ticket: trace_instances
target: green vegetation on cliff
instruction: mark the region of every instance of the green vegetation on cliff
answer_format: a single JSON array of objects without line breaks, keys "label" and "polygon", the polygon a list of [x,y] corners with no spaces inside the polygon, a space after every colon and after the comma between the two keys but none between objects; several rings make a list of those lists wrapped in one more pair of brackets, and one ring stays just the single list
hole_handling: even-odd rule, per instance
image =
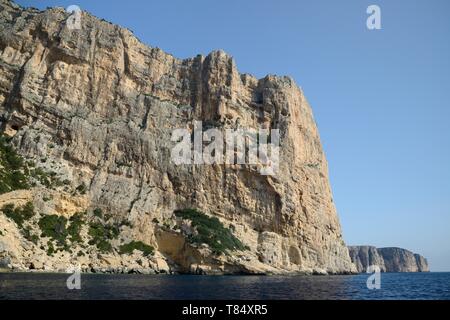
[{"label": "green vegetation on cliff", "polygon": [[28,179],[24,172],[26,171],[26,167],[23,160],[21,156],[16,153],[16,152],[10,144],[10,138],[0,135],[0,194],[16,190],[23,189],[28,189],[29,187]]},{"label": "green vegetation on cliff", "polygon": [[71,183],[67,179],[62,181],[57,177],[57,173],[52,171],[48,172],[42,168],[36,167],[34,161],[25,161],[23,157],[17,153],[11,144],[11,138],[0,134],[0,194],[10,192],[15,190],[28,189],[37,185],[38,183],[46,188],[53,189],[56,187],[61,187]]},{"label": "green vegetation on cliff", "polygon": [[41,237],[48,237],[57,242],[57,244],[63,247],[66,245],[66,240],[68,233],[66,226],[67,224],[67,220],[64,216],[50,215],[46,215],[39,220],[38,224],[41,230]]},{"label": "green vegetation on cliff", "polygon": [[70,235],[70,239],[72,243],[76,242],[81,243],[82,239],[80,234],[84,223],[83,216],[84,213],[78,212],[69,218],[70,224],[67,230],[69,235]]},{"label": "green vegetation on cliff", "polygon": [[27,202],[23,207],[17,207],[15,208],[13,204],[7,204],[2,207],[1,210],[6,216],[12,220],[21,228],[23,227],[24,222],[32,218],[35,214],[33,205],[31,202]]},{"label": "green vegetation on cliff", "polygon": [[15,207],[13,203],[6,204],[0,209],[5,215],[16,223],[21,233],[25,239],[34,243],[37,244],[39,239],[37,235],[33,233],[29,225],[24,224],[35,216],[34,206],[31,202],[27,202],[26,204],[21,207]]},{"label": "green vegetation on cliff", "polygon": [[55,251],[52,241],[56,241],[56,243],[59,247],[59,251],[60,250],[70,251],[71,245],[70,247],[68,241],[69,239],[71,244],[78,243],[82,243],[82,239],[80,234],[84,223],[84,221],[82,217],[83,213],[76,213],[68,220],[64,216],[52,215],[46,215],[41,218],[38,223],[41,230],[41,237],[48,237],[51,239],[48,243],[48,254],[52,254]]},{"label": "green vegetation on cliff", "polygon": [[[86,248],[84,241],[88,241],[88,244],[94,246],[102,253],[111,253],[114,249],[110,241],[119,238],[121,226],[129,225],[125,220],[118,222],[105,222],[100,209],[93,210],[89,216],[87,212],[78,212],[74,214],[68,219],[66,217],[54,214],[40,214],[37,219],[32,219],[36,214],[32,202],[28,202],[20,207],[15,207],[14,204],[5,204],[0,210],[5,216],[14,221],[25,239],[37,245],[40,238],[49,238],[45,245],[41,244],[41,249],[46,250],[47,255],[51,256],[58,251],[64,251],[71,252],[79,246]],[[153,247],[140,241],[133,241],[124,244],[117,249],[121,254],[131,254],[134,250],[138,250],[142,252],[144,256],[153,255],[154,251]],[[88,226],[88,240],[83,240],[82,233],[84,226]],[[84,251],[77,251],[77,256],[85,255]],[[37,227],[38,232],[32,231]]]},{"label": "green vegetation on cliff", "polygon": [[175,216],[192,221],[192,225],[196,230],[198,234],[190,235],[188,237],[188,242],[196,244],[206,244],[211,248],[214,253],[218,254],[227,253],[228,251],[239,250],[243,250],[247,249],[241,241],[233,235],[230,229],[224,227],[217,217],[210,217],[203,213],[195,209],[184,209],[182,210],[175,210]]},{"label": "green vegetation on cliff", "polygon": [[91,240],[89,242],[90,245],[95,245],[100,251],[105,253],[112,251],[112,246],[110,240],[116,239],[119,235],[120,231],[117,225],[106,224],[101,222],[91,222],[89,228],[89,232],[87,233],[91,236]]},{"label": "green vegetation on cliff", "polygon": [[140,241],[132,241],[128,243],[121,246],[120,247],[120,253],[123,254],[129,254],[133,253],[134,250],[138,250],[142,252],[145,256],[152,255],[154,252],[154,248],[151,246],[144,243]]}]

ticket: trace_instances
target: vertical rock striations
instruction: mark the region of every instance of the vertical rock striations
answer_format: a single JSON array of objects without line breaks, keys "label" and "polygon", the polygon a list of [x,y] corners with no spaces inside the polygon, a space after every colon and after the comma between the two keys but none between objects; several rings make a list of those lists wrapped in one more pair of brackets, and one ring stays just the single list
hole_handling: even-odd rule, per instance
[{"label": "vertical rock striations", "polygon": [[[119,250],[121,245],[132,240],[151,245],[155,250],[149,265],[143,257],[138,259],[142,268],[157,268],[157,262],[168,265],[170,271],[210,273],[280,273],[297,272],[342,273],[355,271],[343,239],[328,180],[327,164],[311,109],[301,89],[288,77],[269,76],[259,79],[238,72],[234,60],[222,51],[214,51],[208,55],[180,60],[158,49],[143,44],[128,30],[94,17],[86,12],[82,13],[80,30],[70,30],[66,25],[68,14],[61,7],[43,11],[21,8],[6,0],[0,0],[0,112],[2,131],[12,138],[11,144],[25,159],[64,183],[49,188],[37,180],[29,197],[38,209],[37,215],[65,215],[69,220],[76,211],[87,212],[91,227],[82,242],[96,234],[98,215],[90,215],[97,207],[108,214],[103,221],[125,221],[110,245],[91,239],[90,243],[107,250],[107,254],[83,249],[55,253],[45,258],[49,270],[68,261],[80,261],[85,268],[123,268],[131,264]],[[275,128],[280,130],[280,167],[278,176],[261,176],[256,165],[175,165],[170,159],[172,130],[179,128],[192,129],[193,120],[203,121],[204,127],[231,128]],[[197,208],[210,217],[216,217],[245,245],[246,249],[220,255],[211,251],[207,244],[196,245],[188,241],[189,224],[174,215],[176,209]],[[46,239],[33,243],[23,240],[17,232],[5,230],[6,234],[0,241],[24,241],[30,254],[12,244],[8,252],[17,268],[37,267],[33,256],[43,256],[48,249]],[[52,199],[41,200],[46,191],[52,194]]]},{"label": "vertical rock striations", "polygon": [[376,248],[372,246],[349,246],[349,252],[352,260],[359,272],[365,272],[368,266],[373,265],[377,265],[382,272],[428,272],[429,268],[426,259],[419,254],[415,254],[405,249],[393,247],[381,248]]},{"label": "vertical rock striations", "polygon": [[349,246],[349,251],[352,262],[354,263],[359,273],[360,272],[365,272],[368,266],[375,265],[379,267],[382,272],[385,272],[386,270],[383,257],[379,253],[376,247],[372,246]]}]

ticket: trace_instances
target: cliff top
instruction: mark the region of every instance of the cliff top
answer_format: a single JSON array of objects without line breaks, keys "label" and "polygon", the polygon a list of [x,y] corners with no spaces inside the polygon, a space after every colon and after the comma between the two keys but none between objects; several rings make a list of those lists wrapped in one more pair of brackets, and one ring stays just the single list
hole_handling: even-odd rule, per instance
[{"label": "cliff top", "polygon": [[[208,54],[206,56],[202,54],[197,54],[196,56],[183,59],[178,58],[172,54],[165,51],[158,47],[154,47],[144,42],[137,37],[131,29],[119,25],[96,16],[88,11],[84,10],[81,7],[82,14],[95,20],[100,26],[103,25],[109,27],[113,26],[115,28],[128,33],[142,45],[150,49],[155,49],[172,58],[180,63],[192,61],[194,59],[198,59],[202,61],[209,58],[213,58],[227,60],[234,65],[235,65],[234,57],[222,49],[217,49],[213,50]],[[26,11],[35,14],[53,12],[67,16],[68,14],[65,8],[57,6],[55,7],[47,7],[44,11],[34,7],[23,7],[11,0],[0,0],[0,5],[4,6],[8,6],[10,11]],[[238,73],[242,77],[249,77],[255,79],[253,80],[262,81],[269,80],[274,82],[278,82],[292,86],[296,86],[300,91],[301,89],[292,77],[287,75],[282,75],[268,74],[264,77],[258,78],[249,73]]]}]

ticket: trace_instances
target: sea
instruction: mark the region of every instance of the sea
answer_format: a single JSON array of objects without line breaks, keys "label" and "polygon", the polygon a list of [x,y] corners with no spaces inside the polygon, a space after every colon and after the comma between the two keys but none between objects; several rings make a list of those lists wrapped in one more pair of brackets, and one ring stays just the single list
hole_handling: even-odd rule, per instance
[{"label": "sea", "polygon": [[67,285],[69,274],[33,273],[0,273],[0,300],[20,300],[24,299],[43,300],[79,299],[98,300],[119,299],[142,300],[152,299],[171,300],[185,299],[194,300],[213,300],[217,299],[250,300],[256,299],[283,300],[302,299],[313,300],[393,300],[397,299],[418,300],[450,300],[450,272],[431,272],[429,273],[381,273],[377,287],[367,284],[370,274],[319,276],[211,276],[189,275],[154,275],[120,274],[116,275],[102,274],[81,274],[78,282],[68,281],[77,285],[70,290]]}]

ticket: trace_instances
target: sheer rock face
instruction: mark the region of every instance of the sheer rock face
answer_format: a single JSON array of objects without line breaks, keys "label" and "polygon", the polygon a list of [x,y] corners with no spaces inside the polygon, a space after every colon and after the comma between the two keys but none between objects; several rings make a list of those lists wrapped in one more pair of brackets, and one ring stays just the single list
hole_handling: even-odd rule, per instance
[{"label": "sheer rock face", "polygon": [[376,247],[370,246],[348,246],[349,250],[350,256],[358,271],[359,272],[365,272],[368,266],[375,265],[379,267],[381,271],[385,273],[386,269],[383,257],[379,253]]},{"label": "sheer rock face", "polygon": [[393,247],[381,248],[376,248],[372,246],[348,246],[351,258],[356,267],[359,272],[366,272],[368,266],[373,265],[377,265],[382,272],[428,272],[429,270],[427,260],[419,254],[415,254],[405,249]]},{"label": "sheer rock face", "polygon": [[427,259],[426,259],[422,256],[418,254],[414,254],[415,259],[416,261],[417,267],[417,271],[420,272],[430,272],[428,264]]},{"label": "sheer rock face", "polygon": [[[301,89],[288,77],[267,76],[262,79],[239,73],[232,57],[221,51],[183,60],[143,44],[130,31],[82,12],[80,30],[70,30],[66,25],[68,14],[61,7],[42,11],[21,8],[4,0],[0,0],[0,112],[3,131],[13,137],[13,144],[24,157],[36,160],[38,166],[49,167],[59,175],[68,179],[74,188],[83,183],[87,186],[86,198],[91,208],[98,207],[133,222],[132,236],[153,245],[165,260],[188,271],[199,266],[212,272],[294,272],[309,271],[339,273],[355,271],[343,239],[329,184],[327,165],[311,109]],[[191,128],[194,120],[203,121],[203,125],[225,128],[276,128],[280,130],[280,168],[277,176],[262,176],[254,165],[175,165],[170,159],[172,131],[177,128]],[[232,225],[235,235],[250,248],[238,257],[234,255],[217,258],[203,253],[170,234],[164,234],[154,221],[171,221],[174,209],[197,208],[220,219],[227,226]]]}]

